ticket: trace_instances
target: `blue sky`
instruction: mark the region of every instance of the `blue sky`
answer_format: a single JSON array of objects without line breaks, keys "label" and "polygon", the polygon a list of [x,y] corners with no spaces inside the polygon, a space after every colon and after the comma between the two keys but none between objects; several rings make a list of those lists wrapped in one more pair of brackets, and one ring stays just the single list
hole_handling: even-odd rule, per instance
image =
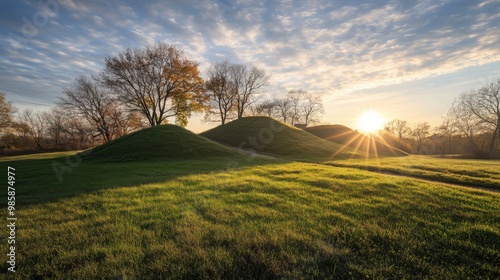
[{"label": "blue sky", "polygon": [[[344,124],[356,128],[356,119],[365,110],[377,110],[388,119],[401,118],[410,122],[429,121],[435,126],[451,105],[454,98],[462,92],[500,78],[500,0],[472,1],[405,1],[401,0],[381,1],[306,1],[285,0],[277,1],[223,0],[145,1],[55,0],[8,0],[2,2],[0,13],[0,91],[7,93],[7,99],[20,109],[49,110],[62,94],[61,92],[79,75],[100,72],[105,57],[115,55],[128,48],[135,48],[162,41],[181,46],[189,57],[199,62],[202,71],[211,63],[225,59],[241,63],[255,63],[272,75],[268,96],[284,95],[290,89],[304,89],[323,96],[326,111],[323,122]],[[214,125],[203,123],[200,117],[193,117],[188,127],[197,132]]]}]

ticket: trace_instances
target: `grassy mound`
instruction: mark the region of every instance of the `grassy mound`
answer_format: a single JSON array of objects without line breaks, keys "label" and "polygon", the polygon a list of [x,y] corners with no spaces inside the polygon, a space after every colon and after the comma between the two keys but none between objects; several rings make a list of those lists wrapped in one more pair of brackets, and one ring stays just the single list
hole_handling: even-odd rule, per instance
[{"label": "grassy mound", "polygon": [[352,150],[343,148],[342,146],[319,138],[300,129],[295,128],[281,122],[268,117],[245,117],[217,127],[202,133],[201,135],[217,142],[236,147],[249,151],[253,150],[260,153],[264,153],[303,158],[321,158],[344,157],[352,156]]},{"label": "grassy mound", "polygon": [[406,156],[407,153],[378,141],[373,138],[353,130],[345,126],[339,125],[323,125],[306,128],[304,130],[321,138],[343,145],[352,147],[356,151],[364,153],[368,152],[373,154],[385,156]]},{"label": "grassy mound", "polygon": [[193,133],[181,127],[174,125],[163,125],[144,129],[124,136],[83,153],[86,159],[95,159],[107,161],[128,161],[157,159],[184,158],[182,159],[210,156],[224,156],[236,154],[232,149],[209,140]]}]

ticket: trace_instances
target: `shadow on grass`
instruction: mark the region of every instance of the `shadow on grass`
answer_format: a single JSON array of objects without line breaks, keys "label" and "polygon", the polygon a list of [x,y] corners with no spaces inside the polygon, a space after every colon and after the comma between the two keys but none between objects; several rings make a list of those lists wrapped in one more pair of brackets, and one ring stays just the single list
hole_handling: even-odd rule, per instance
[{"label": "shadow on grass", "polygon": [[74,160],[76,155],[66,154],[66,156],[57,155],[53,158],[37,159],[24,158],[11,161],[4,161],[0,162],[1,175],[0,180],[7,182],[7,166],[15,168],[15,180],[16,204],[21,205],[31,205],[50,202],[111,188],[128,187],[138,186],[144,184],[164,182],[186,175],[201,174],[244,168],[257,165],[273,164],[277,162],[286,162],[286,160],[242,156],[214,157],[195,159],[154,160],[127,162],[105,162],[93,160]]},{"label": "shadow on grass", "polygon": [[[464,174],[458,174],[458,171],[451,172],[427,167],[421,167],[410,170],[405,170],[399,167],[363,165],[355,164],[331,162],[325,162],[326,165],[337,167],[355,168],[368,171],[397,176],[401,176],[419,179],[441,183],[444,183],[485,190],[495,192],[500,192],[500,186],[497,181],[481,180],[482,178],[489,179],[487,175],[483,175],[479,176],[474,174],[477,178],[470,177],[466,178],[463,178],[459,175],[470,175],[474,172],[468,172]],[[428,171],[433,171],[431,172],[420,172],[421,170]]]}]

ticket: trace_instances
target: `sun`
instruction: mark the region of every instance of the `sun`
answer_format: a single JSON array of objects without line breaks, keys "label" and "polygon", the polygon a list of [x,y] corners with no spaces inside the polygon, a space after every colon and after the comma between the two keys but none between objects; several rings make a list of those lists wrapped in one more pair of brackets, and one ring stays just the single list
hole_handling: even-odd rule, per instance
[{"label": "sun", "polygon": [[368,111],[366,112],[365,112],[359,117],[358,122],[358,127],[362,132],[367,133],[374,133],[384,128],[385,121],[384,117],[379,113],[375,111]]}]

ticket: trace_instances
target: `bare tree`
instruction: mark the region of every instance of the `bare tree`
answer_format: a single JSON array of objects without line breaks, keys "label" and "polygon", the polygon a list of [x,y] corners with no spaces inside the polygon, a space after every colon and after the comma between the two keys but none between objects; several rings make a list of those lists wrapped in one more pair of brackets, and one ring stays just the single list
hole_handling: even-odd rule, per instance
[{"label": "bare tree", "polygon": [[66,126],[64,132],[65,137],[68,139],[68,144],[75,149],[83,149],[90,146],[94,143],[94,138],[92,137],[92,133],[93,129],[89,126],[88,122],[82,120],[78,118],[68,118]]},{"label": "bare tree", "polygon": [[75,115],[84,119],[96,130],[98,136],[102,136],[106,142],[112,140],[113,136],[112,128],[113,124],[112,115],[119,105],[116,99],[114,99],[109,91],[101,85],[96,77],[91,77],[81,76],[76,79],[72,87],[63,89],[64,97],[60,99],[59,105],[65,110],[70,112]]},{"label": "bare tree", "polygon": [[401,140],[405,139],[405,138],[411,134],[411,130],[409,126],[407,121],[396,119],[394,119],[386,124],[384,129]]},{"label": "bare tree", "polygon": [[64,137],[66,126],[67,128],[68,124],[66,120],[67,118],[63,111],[61,107],[55,107],[49,112],[45,112],[43,115],[47,123],[47,134],[53,141],[55,146],[61,145]]},{"label": "bare tree", "polygon": [[319,123],[319,115],[324,113],[324,109],[322,101],[320,96],[312,94],[306,91],[303,96],[304,100],[301,105],[301,110],[302,120],[304,124],[308,125],[312,123]]},{"label": "bare tree", "polygon": [[290,90],[286,96],[275,98],[272,102],[272,107],[271,104],[265,104],[274,111],[274,116],[284,122],[294,125],[300,123],[308,125],[310,124],[319,122],[318,116],[324,112],[322,102],[320,97],[303,90]]},{"label": "bare tree", "polygon": [[413,135],[417,143],[417,152],[422,152],[423,150],[423,145],[424,141],[430,134],[430,126],[428,122],[419,122],[421,123],[417,123],[417,124],[412,131],[412,135]]},{"label": "bare tree", "polygon": [[176,117],[176,122],[185,127],[192,111],[201,111],[206,100],[202,93],[204,89],[203,80],[199,74],[197,63],[188,59],[180,48],[164,43],[160,43],[151,47],[147,47],[143,49],[127,50],[116,57],[106,57],[104,77],[107,84],[115,89],[119,99],[133,110],[143,115],[152,127],[163,123],[170,117]]},{"label": "bare tree", "polygon": [[231,64],[226,60],[211,65],[207,72],[207,80],[205,84],[206,92],[210,99],[210,106],[206,112],[205,119],[210,121],[212,116],[217,116],[221,123],[221,124],[225,124],[227,120],[234,118],[236,105],[237,88],[235,82],[232,78],[232,70],[234,70],[234,65]]},{"label": "bare tree", "polygon": [[445,146],[443,149],[443,154],[445,153],[449,154],[455,152],[457,148],[454,144],[454,138],[457,134],[457,130],[453,116],[449,113],[443,117],[441,125],[435,128],[435,132],[441,137],[446,140],[445,141]]},{"label": "bare tree", "polygon": [[31,138],[35,143],[38,149],[42,149],[42,142],[44,139],[47,125],[43,116],[42,113],[34,113],[32,110],[26,109],[19,115],[19,119],[21,123],[25,124],[20,126],[24,127],[27,131],[26,131]]},{"label": "bare tree", "polygon": [[486,129],[490,137],[487,153],[488,157],[493,157],[495,150],[495,145],[498,138],[500,138],[500,78],[496,81],[485,85],[478,89],[472,90],[461,95],[458,100],[459,106],[461,109],[467,111],[471,117],[475,118],[479,124]]},{"label": "bare tree", "polygon": [[236,64],[232,66],[231,75],[237,90],[235,100],[236,98],[236,110],[238,119],[243,117],[247,109],[256,101],[256,97],[263,88],[263,87],[267,85],[270,78],[263,69],[259,68],[255,66],[251,66]]},{"label": "bare tree", "polygon": [[252,115],[257,116],[264,116],[273,117],[275,114],[276,105],[274,101],[272,100],[264,100],[263,102],[257,103],[250,107],[250,108]]},{"label": "bare tree", "polygon": [[289,99],[290,107],[291,105],[289,120],[291,124],[292,125],[293,125],[300,122],[302,118],[301,114],[302,112],[302,104],[303,98],[306,93],[305,91],[301,90],[292,90],[288,92],[287,97]]},{"label": "bare tree", "polygon": [[467,146],[466,153],[471,154],[476,156],[480,156],[482,148],[482,144],[480,140],[480,135],[484,134],[485,130],[484,126],[478,118],[469,110],[464,102],[458,97],[454,102],[448,113],[453,120],[453,125],[461,136],[465,138],[467,142]]},{"label": "bare tree", "polygon": [[290,121],[291,115],[293,109],[293,105],[291,99],[287,96],[283,96],[285,97],[275,98],[273,102],[275,110],[275,114],[277,118],[286,123]]}]

